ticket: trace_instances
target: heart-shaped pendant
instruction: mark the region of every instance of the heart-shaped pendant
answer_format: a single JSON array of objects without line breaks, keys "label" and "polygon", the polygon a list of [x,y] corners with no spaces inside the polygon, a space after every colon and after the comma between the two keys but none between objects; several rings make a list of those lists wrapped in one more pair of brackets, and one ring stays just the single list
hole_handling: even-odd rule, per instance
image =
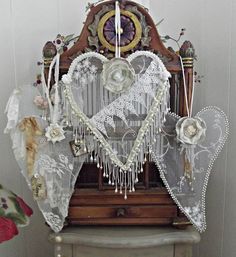
[{"label": "heart-shaped pendant", "polygon": [[[166,115],[166,122],[161,133],[157,134],[155,142],[152,144],[151,151],[152,157],[158,168],[162,179],[171,196],[181,210],[188,218],[195,227],[201,232],[205,231],[206,227],[205,204],[205,198],[209,177],[215,160],[222,149],[229,132],[229,124],[226,116],[218,107],[206,107],[198,113],[193,119],[204,122],[206,127],[204,139],[198,141],[194,146],[190,144],[196,140],[192,137],[198,133],[193,124],[187,124],[185,137],[188,136],[187,143],[181,142],[176,135],[176,124],[180,121],[181,117],[170,113]],[[186,158],[186,149],[190,147],[191,158]],[[186,161],[190,159],[192,161]]]}]

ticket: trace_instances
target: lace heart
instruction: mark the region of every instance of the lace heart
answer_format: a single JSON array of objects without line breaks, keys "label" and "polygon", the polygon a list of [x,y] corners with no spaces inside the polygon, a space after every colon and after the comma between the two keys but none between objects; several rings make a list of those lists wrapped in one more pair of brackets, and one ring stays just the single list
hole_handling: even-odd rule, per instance
[{"label": "lace heart", "polygon": [[190,182],[184,174],[186,169],[190,167],[186,167],[185,154],[182,146],[176,138],[176,124],[181,117],[177,116],[171,112],[165,116],[167,120],[163,128],[162,133],[158,134],[155,141],[151,147],[151,155],[156,164],[159,169],[161,177],[171,196],[180,209],[197,229],[201,232],[205,231],[206,227],[205,204],[205,198],[209,177],[215,160],[222,149],[229,132],[229,124],[226,116],[218,107],[206,107],[198,113],[195,117],[204,121],[206,125],[206,132],[205,139],[197,144],[192,149],[192,156],[194,165],[190,168],[194,179]]},{"label": "lace heart", "polygon": [[[159,131],[163,123],[165,114],[170,110],[168,105],[169,95],[169,83],[168,78],[170,75],[161,61],[155,54],[145,51],[137,51],[126,59],[114,60],[109,61],[103,56],[97,53],[88,53],[81,55],[74,60],[67,74],[63,76],[62,80],[65,86],[65,93],[71,107],[72,111],[78,117],[81,131],[90,131],[82,135],[92,134],[97,142],[98,148],[96,153],[101,161],[112,170],[115,165],[116,171],[110,173],[113,180],[112,184],[118,183],[118,173],[129,173],[130,187],[133,191],[133,185],[141,168],[146,153],[154,135],[155,131]],[[127,184],[124,180],[118,184]],[[125,74],[128,74],[128,79],[126,80]],[[104,74],[107,70],[110,74]],[[99,150],[99,145],[103,150]],[[130,68],[130,72],[126,71]],[[112,77],[113,72],[115,78]],[[126,179],[126,175],[122,176]]]}]

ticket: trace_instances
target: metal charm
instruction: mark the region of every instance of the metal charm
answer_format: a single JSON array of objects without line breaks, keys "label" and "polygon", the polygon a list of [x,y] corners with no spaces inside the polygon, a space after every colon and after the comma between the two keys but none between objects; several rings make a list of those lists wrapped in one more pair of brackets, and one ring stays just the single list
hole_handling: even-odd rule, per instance
[{"label": "metal charm", "polygon": [[70,141],[70,144],[72,152],[75,157],[78,157],[82,155],[87,153],[88,151],[88,149],[84,140],[80,139],[78,140],[76,140]]},{"label": "metal charm", "polygon": [[31,187],[33,194],[34,199],[37,200],[45,200],[47,198],[47,194],[45,178],[43,176],[36,174],[31,179]]}]

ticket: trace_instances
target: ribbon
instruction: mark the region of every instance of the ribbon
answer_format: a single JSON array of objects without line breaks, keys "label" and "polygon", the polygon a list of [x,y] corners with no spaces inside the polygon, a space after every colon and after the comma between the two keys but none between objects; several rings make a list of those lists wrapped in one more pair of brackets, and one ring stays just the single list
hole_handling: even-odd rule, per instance
[{"label": "ribbon", "polygon": [[115,57],[118,58],[120,58],[120,51],[121,53],[120,49],[121,35],[121,21],[120,10],[119,1],[116,1],[115,8],[115,24],[116,40]]},{"label": "ribbon", "polygon": [[16,127],[18,121],[19,115],[20,94],[20,90],[18,89],[14,89],[14,90],[8,101],[6,106],[5,113],[7,113],[7,116],[8,120],[7,125],[4,131],[4,133],[9,133],[12,129]]},{"label": "ribbon", "polygon": [[[53,59],[50,65],[49,70],[48,79],[46,84],[44,73],[44,64],[42,67],[41,75],[42,79],[42,83],[43,89],[47,99],[49,107],[50,115],[50,119],[52,124],[56,124],[58,122],[59,116],[59,95],[58,91],[59,77],[59,69],[60,55],[58,52],[57,54]],[[50,84],[52,75],[52,71],[54,66],[55,66],[54,76],[55,80],[55,92],[54,107],[52,104],[50,97]]]},{"label": "ribbon", "polygon": [[183,80],[184,91],[184,95],[186,104],[187,113],[188,117],[191,117],[192,115],[193,103],[194,93],[195,85],[194,76],[193,78],[192,95],[190,105],[189,105],[188,101],[187,88],[186,84],[185,73],[182,57],[180,56],[179,55],[181,67]]}]

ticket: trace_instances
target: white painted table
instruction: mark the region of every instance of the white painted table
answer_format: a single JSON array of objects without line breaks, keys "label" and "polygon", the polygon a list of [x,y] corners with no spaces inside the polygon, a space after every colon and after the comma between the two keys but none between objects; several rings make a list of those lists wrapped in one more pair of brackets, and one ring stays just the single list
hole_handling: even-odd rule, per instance
[{"label": "white painted table", "polygon": [[[200,236],[198,232],[191,227],[185,230],[180,230],[172,228],[144,227],[77,227],[75,228],[70,228],[64,229],[61,233],[57,234],[53,233],[49,235],[49,239],[55,246],[55,257],[59,256],[64,257],[192,257],[192,245],[198,243],[200,240]],[[57,251],[61,248],[60,256]]]}]

